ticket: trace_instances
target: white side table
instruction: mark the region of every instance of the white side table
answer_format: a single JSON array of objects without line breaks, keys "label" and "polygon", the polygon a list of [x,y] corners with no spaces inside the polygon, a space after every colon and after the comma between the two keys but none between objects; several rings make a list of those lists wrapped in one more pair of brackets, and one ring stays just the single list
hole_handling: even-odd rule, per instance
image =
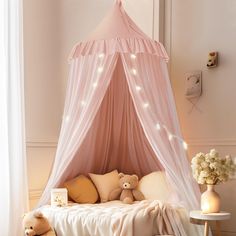
[{"label": "white side table", "polygon": [[201,220],[205,222],[204,236],[208,236],[209,234],[209,221],[215,221],[216,225],[216,234],[217,236],[221,236],[220,221],[226,220],[230,219],[231,215],[231,214],[227,212],[211,213],[207,214],[203,214],[200,210],[195,210],[197,211],[191,211],[190,214],[190,218]]}]

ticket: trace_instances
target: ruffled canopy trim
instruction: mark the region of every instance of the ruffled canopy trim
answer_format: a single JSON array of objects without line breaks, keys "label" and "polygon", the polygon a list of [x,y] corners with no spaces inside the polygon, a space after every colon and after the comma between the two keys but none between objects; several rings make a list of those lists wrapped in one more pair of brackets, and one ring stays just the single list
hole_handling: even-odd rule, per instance
[{"label": "ruffled canopy trim", "polygon": [[96,40],[92,41],[82,42],[78,44],[73,48],[71,53],[69,57],[69,61],[75,58],[82,56],[105,53],[103,54],[125,53],[134,53],[132,54],[143,53],[154,54],[168,61],[169,59],[165,49],[162,44],[156,41],[139,38],[130,38],[126,39],[116,38],[117,39],[101,40]]}]

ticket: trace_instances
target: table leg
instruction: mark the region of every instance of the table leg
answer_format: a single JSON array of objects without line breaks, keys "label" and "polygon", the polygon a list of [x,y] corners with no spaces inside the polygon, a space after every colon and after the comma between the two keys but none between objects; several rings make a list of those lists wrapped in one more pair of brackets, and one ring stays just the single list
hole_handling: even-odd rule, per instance
[{"label": "table leg", "polygon": [[209,222],[207,221],[205,221],[205,227],[204,232],[204,236],[208,236],[209,234]]},{"label": "table leg", "polygon": [[216,221],[216,236],[221,236],[221,232],[220,221]]}]

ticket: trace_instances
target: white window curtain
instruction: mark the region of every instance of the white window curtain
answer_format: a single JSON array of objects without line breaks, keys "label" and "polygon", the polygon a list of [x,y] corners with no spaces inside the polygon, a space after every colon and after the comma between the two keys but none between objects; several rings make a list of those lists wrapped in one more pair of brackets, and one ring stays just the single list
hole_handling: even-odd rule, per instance
[{"label": "white window curtain", "polygon": [[0,85],[0,144],[1,148],[0,159],[0,192],[0,231],[2,236],[10,236],[23,235],[23,232],[21,224],[22,220],[22,216],[28,209],[28,191],[27,184],[26,161],[25,143],[24,114],[24,98],[22,46],[23,45],[22,36],[22,0],[1,0],[0,3]]}]

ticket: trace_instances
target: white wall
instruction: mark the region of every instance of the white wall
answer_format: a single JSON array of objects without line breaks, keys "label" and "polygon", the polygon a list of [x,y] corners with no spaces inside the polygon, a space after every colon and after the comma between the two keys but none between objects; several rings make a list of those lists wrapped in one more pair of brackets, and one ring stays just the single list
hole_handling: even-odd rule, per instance
[{"label": "white wall", "polygon": [[[180,1],[176,0],[166,0],[166,41],[168,50],[171,58],[170,63],[170,73],[179,116],[184,137],[189,144],[189,157],[200,151],[206,152],[215,147],[222,155],[229,154],[236,156],[236,105],[235,107],[236,95],[235,91],[236,85],[235,75],[236,55],[236,0],[230,0],[225,1],[219,0],[184,0]],[[231,236],[236,235],[236,181],[216,186],[222,198],[222,210],[230,211],[233,215],[231,220],[223,223],[222,227],[225,232],[224,235]],[[187,71],[201,70],[203,77],[203,94],[196,106],[202,111],[195,109],[190,113],[191,105],[184,97],[185,79],[184,75]],[[214,69],[207,69],[206,66],[208,52],[214,50],[219,51],[219,66]]]},{"label": "white wall", "polygon": [[23,0],[24,20],[24,38],[25,90],[26,112],[26,132],[27,144],[28,170],[31,205],[32,207],[39,197],[48,175],[53,157],[55,153],[56,143],[58,138],[63,104],[61,80],[59,70],[59,63],[58,59],[60,55],[59,32],[58,18],[59,14],[59,8],[57,4],[57,0]]}]

